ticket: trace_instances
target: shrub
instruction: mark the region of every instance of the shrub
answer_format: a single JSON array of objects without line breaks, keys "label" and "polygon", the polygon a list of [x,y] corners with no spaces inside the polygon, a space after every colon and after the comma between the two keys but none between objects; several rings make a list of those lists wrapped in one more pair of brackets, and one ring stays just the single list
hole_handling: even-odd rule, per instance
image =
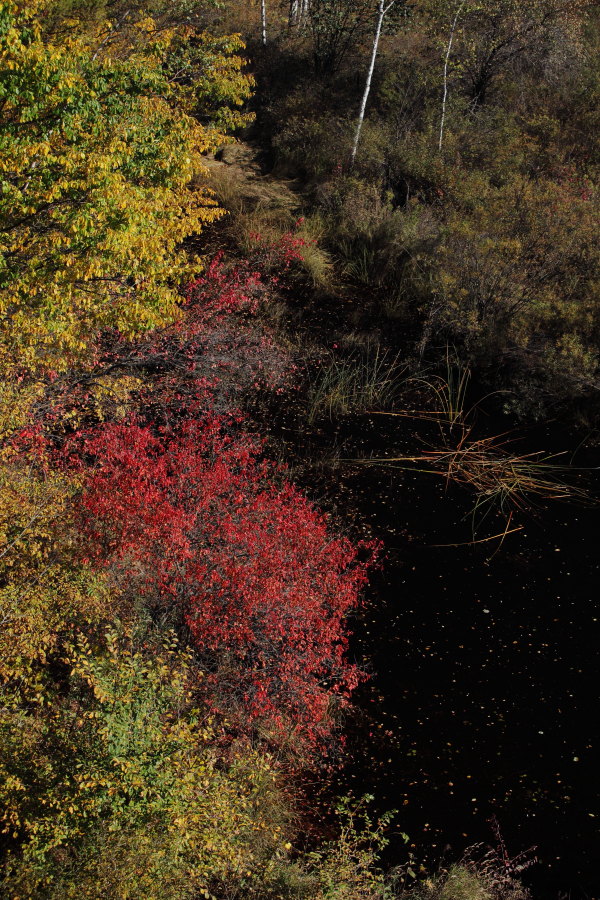
[{"label": "shrub", "polygon": [[28,710],[3,717],[0,762],[3,831],[13,842],[5,867],[4,889],[11,898],[123,898],[140,900],[193,897],[231,879],[238,885],[264,879],[271,856],[283,842],[276,819],[266,824],[262,816],[268,809],[274,778],[267,759],[247,751],[234,753],[227,765],[215,755],[216,734],[206,711],[198,707],[191,689],[191,657],[180,651],[172,634],[144,650],[138,638],[112,628],[101,643],[78,636],[64,659],[65,670],[43,718]]},{"label": "shrub", "polygon": [[109,565],[120,589],[145,594],[147,605],[188,624],[201,659],[210,672],[207,682],[214,705],[237,715],[238,726],[248,731],[260,726],[280,743],[307,750],[321,743],[331,733],[333,705],[342,706],[360,676],[356,667],[344,659],[347,640],[345,618],[358,604],[358,593],[366,578],[366,566],[348,540],[332,536],[325,520],[290,484],[275,485],[272,470],[258,459],[259,447],[246,436],[229,434],[225,421],[209,415],[203,419],[189,419],[175,429],[155,429],[132,422],[105,426],[83,437],[80,451],[96,462],[87,472],[81,507],[91,547]]},{"label": "shrub", "polygon": [[[30,5],[4,0],[0,6],[0,75],[2,83],[2,113],[0,124],[2,190],[0,202],[0,309],[4,322],[0,338],[0,361],[3,366],[64,371],[73,360],[86,361],[97,331],[114,327],[129,335],[173,319],[177,309],[177,286],[200,266],[180,249],[181,242],[221,214],[206,189],[189,190],[193,174],[203,170],[201,154],[221,139],[213,128],[205,128],[185,112],[186,100],[168,71],[173,45],[163,39],[113,61],[89,50],[84,41],[74,37],[62,45],[43,39],[39,17],[48,4],[39,0]],[[214,78],[203,77],[197,101],[209,111],[216,98],[241,101],[250,90],[246,76],[234,77],[223,63]],[[218,62],[233,51],[226,43],[207,40],[200,39],[204,61]],[[178,43],[177,54],[186,53]]]}]

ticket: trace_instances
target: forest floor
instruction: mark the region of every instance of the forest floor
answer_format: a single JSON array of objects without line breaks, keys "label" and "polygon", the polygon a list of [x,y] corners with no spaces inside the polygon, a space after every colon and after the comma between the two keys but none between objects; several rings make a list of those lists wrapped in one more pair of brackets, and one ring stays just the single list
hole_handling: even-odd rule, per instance
[{"label": "forest floor", "polygon": [[[299,181],[291,179],[284,179],[265,172],[261,160],[263,153],[260,147],[250,142],[239,141],[234,144],[227,145],[215,155],[207,156],[204,160],[218,194],[228,194],[227,186],[235,187],[238,200],[250,209],[267,208],[292,213],[300,213],[302,204]],[[228,197],[224,195],[223,200],[226,206]]]}]

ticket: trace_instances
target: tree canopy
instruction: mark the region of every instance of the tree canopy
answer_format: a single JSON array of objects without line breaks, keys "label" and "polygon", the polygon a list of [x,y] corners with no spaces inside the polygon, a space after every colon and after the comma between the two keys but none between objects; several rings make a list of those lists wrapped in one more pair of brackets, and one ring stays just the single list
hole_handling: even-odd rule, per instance
[{"label": "tree canopy", "polygon": [[[97,331],[114,327],[129,335],[171,320],[177,314],[178,286],[199,269],[199,262],[181,248],[182,242],[221,214],[209,192],[192,181],[203,170],[202,154],[223,140],[221,129],[241,123],[234,109],[248,96],[252,80],[241,72],[238,40],[154,30],[151,19],[135,24],[143,39],[123,58],[112,58],[98,49],[93,53],[84,38],[76,35],[59,44],[45,41],[39,16],[47,4],[22,5],[4,0],[0,10],[0,142],[2,189],[0,196],[0,297],[2,320],[0,351],[4,362],[31,369],[58,370],[86,354]],[[201,114],[203,125],[190,113]],[[199,67],[204,76],[193,77]]]}]

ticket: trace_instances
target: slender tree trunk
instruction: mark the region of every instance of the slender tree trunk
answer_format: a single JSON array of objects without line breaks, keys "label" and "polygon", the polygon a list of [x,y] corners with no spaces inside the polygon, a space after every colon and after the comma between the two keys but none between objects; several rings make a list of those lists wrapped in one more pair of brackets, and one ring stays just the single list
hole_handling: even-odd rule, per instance
[{"label": "slender tree trunk", "polygon": [[442,107],[439,136],[438,151],[441,152],[442,148],[445,123],[448,91],[448,73],[449,61],[455,32],[460,14],[467,0],[463,0],[458,8],[452,23],[444,61],[443,82],[443,90]]},{"label": "slender tree trunk", "polygon": [[262,42],[263,46],[266,46],[267,42],[266,17],[266,0],[261,0],[261,20]]},{"label": "slender tree trunk", "polygon": [[354,136],[350,162],[351,168],[354,163],[357,151],[372,80],[383,23],[385,16],[394,5],[397,0],[392,0],[386,5],[384,0],[378,0],[377,11],[377,21],[368,73],[362,98],[358,119]]},{"label": "slender tree trunk", "polygon": [[310,3],[309,0],[290,0],[290,7],[288,23],[290,27],[295,26],[301,28],[305,25],[309,10]]}]

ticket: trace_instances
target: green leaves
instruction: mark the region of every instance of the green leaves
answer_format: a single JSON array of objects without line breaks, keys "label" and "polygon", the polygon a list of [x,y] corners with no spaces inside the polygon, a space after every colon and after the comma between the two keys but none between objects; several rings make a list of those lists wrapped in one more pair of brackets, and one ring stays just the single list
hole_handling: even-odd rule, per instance
[{"label": "green leaves", "polygon": [[18,833],[22,841],[22,855],[9,857],[5,886],[16,896],[73,897],[97,898],[104,888],[114,898],[174,897],[184,897],[230,876],[263,871],[274,843],[252,843],[254,832],[265,830],[256,800],[265,781],[273,781],[267,761],[247,751],[217,765],[214,731],[206,717],[193,704],[191,661],[170,634],[161,641],[119,628],[108,629],[103,642],[92,642],[80,633],[64,660],[69,669],[67,692],[57,686],[44,721],[25,713],[4,717],[0,757],[0,795],[4,810],[4,830]]},{"label": "green leaves", "polygon": [[[248,97],[251,81],[242,71],[239,40],[170,33],[152,41],[153,24],[145,23],[146,40],[124,59],[113,61],[92,53],[81,39],[72,38],[62,46],[44,42],[32,11],[24,12],[11,0],[2,0],[4,27],[0,44],[0,315],[0,365],[9,366],[9,360],[29,370],[63,369],[86,356],[91,341],[100,329],[117,328],[129,335],[172,320],[177,315],[178,285],[199,269],[199,262],[180,250],[181,242],[221,214],[206,188],[190,187],[195,174],[204,171],[200,155],[223,139],[216,126],[235,127],[246,120],[242,114],[227,111]],[[193,90],[178,83],[173,71],[184,58],[189,77],[199,68],[206,73]],[[192,111],[208,121],[205,128],[188,114]]]}]

